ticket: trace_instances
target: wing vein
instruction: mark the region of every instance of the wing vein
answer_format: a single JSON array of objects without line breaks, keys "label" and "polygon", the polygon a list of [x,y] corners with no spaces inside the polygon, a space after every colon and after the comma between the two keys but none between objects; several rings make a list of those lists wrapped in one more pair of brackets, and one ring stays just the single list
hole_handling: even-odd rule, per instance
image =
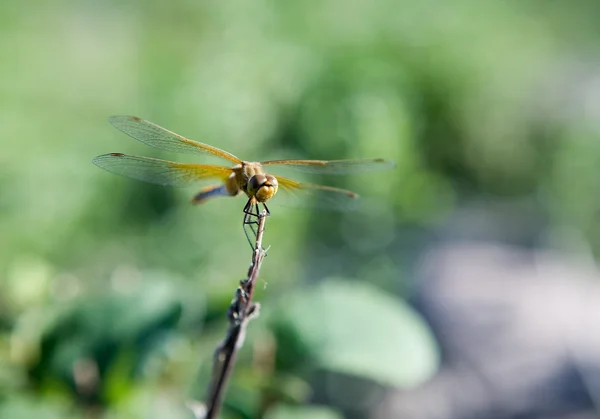
[{"label": "wing vein", "polygon": [[392,169],[396,166],[393,161],[379,158],[375,159],[363,159],[333,160],[329,161],[323,160],[275,160],[260,162],[264,166],[279,166],[292,169],[316,174],[339,175],[374,172]]},{"label": "wing vein", "polygon": [[232,154],[220,149],[206,144],[191,140],[157,125],[148,121],[133,116],[121,115],[109,117],[109,122],[118,129],[131,137],[152,147],[171,152],[193,154],[199,154],[216,156],[237,164],[241,163],[241,160]]}]

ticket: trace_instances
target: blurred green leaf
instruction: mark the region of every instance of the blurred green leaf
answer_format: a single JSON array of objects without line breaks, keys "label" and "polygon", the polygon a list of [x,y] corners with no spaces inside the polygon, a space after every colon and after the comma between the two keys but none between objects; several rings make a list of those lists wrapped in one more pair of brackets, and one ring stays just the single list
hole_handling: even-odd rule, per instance
[{"label": "blurred green leaf", "polygon": [[155,349],[161,338],[176,327],[181,311],[181,304],[174,289],[169,285],[162,283],[147,283],[140,291],[124,295],[113,293],[91,299],[82,298],[70,307],[51,324],[42,339],[40,360],[31,369],[31,376],[37,380],[45,387],[56,387],[56,382],[61,382],[72,387],[74,393],[91,400],[104,397],[118,399],[120,394],[125,393],[131,383],[139,374],[148,354]]},{"label": "blurred green leaf", "polygon": [[426,325],[414,311],[402,301],[395,299],[367,283],[342,281],[333,279],[307,289],[297,289],[282,299],[277,307],[272,307],[269,313],[269,321],[279,342],[277,357],[282,367],[297,367],[305,362],[327,370],[365,377],[380,383],[398,386],[414,386],[429,378],[436,370],[439,360],[434,341]]},{"label": "blurred green leaf", "polygon": [[314,406],[290,406],[281,404],[269,410],[264,419],[342,419],[343,417],[341,414],[331,408]]},{"label": "blurred green leaf", "polygon": [[64,406],[48,400],[33,399],[25,397],[12,397],[0,402],[0,418],[21,419],[31,418],[42,419],[65,419],[63,418],[76,419],[81,417]]}]

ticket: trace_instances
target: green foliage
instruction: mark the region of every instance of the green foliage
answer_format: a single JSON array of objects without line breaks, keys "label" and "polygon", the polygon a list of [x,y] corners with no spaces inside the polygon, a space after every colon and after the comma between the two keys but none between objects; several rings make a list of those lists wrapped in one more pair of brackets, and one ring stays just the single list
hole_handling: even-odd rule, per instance
[{"label": "green foliage", "polygon": [[277,406],[268,413],[265,417],[267,419],[302,419],[306,418],[317,419],[340,419],[343,417],[335,411],[331,409],[323,407],[304,406],[304,407]]},{"label": "green foliage", "polygon": [[68,417],[75,419],[80,416],[70,415],[64,405],[61,406],[61,403],[53,403],[49,402],[41,403],[31,398],[21,397],[11,397],[0,405],[0,417],[11,418],[34,418],[32,417],[43,419],[60,419]]},{"label": "green foliage", "polygon": [[174,330],[181,314],[181,305],[172,289],[165,285],[154,286],[148,284],[139,294],[122,296],[116,295],[97,296],[93,299],[87,298],[75,303],[73,307],[57,317],[42,335],[40,346],[40,357],[30,370],[31,378],[37,382],[42,391],[49,386],[59,385],[72,388],[73,396],[84,402],[103,402],[121,399],[121,391],[128,391],[143,370],[147,359],[149,349],[156,348],[169,332]]}]

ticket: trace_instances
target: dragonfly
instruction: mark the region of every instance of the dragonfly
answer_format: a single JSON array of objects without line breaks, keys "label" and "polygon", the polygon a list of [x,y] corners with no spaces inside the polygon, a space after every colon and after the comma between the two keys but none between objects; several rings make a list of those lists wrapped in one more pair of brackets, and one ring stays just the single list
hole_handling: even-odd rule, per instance
[{"label": "dragonfly", "polygon": [[283,167],[316,174],[339,175],[380,171],[395,168],[394,161],[380,158],[368,159],[324,160],[271,160],[259,162],[245,161],[228,152],[206,144],[189,139],[146,120],[133,116],[121,115],[110,117],[109,122],[120,131],[149,146],[169,152],[204,155],[217,157],[230,162],[229,166],[177,162],[154,158],[129,155],[121,153],[109,153],[95,157],[92,162],[101,168],[113,173],[142,181],[165,186],[183,187],[196,185],[202,181],[213,179],[220,182],[201,189],[192,199],[193,203],[200,204],[217,197],[232,197],[244,194],[248,199],[244,208],[244,226],[254,224],[259,214],[259,204],[263,206],[266,215],[271,215],[266,203],[280,191],[293,198],[290,202],[294,205],[314,207],[340,211],[345,211],[354,207],[358,197],[357,193],[347,190],[333,187],[302,182],[269,173],[272,169]]}]

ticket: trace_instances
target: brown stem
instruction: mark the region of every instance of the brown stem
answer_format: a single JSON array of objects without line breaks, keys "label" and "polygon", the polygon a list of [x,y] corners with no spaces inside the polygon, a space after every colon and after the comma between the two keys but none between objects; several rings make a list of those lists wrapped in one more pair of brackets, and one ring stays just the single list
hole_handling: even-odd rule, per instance
[{"label": "brown stem", "polygon": [[262,242],[267,212],[264,211],[258,215],[258,226],[252,260],[247,278],[241,281],[228,310],[229,327],[225,338],[216,350],[213,359],[213,370],[207,396],[205,419],[213,419],[217,418],[221,405],[226,384],[234,365],[237,353],[243,344],[249,320],[257,316],[259,305],[252,302],[256,282],[262,262],[267,252],[262,247]]}]

